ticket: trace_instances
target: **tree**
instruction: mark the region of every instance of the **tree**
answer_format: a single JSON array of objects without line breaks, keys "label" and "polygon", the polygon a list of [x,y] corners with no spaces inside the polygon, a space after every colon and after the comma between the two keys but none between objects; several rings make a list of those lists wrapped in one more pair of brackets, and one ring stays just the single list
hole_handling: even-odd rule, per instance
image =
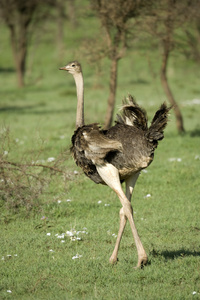
[{"label": "tree", "polygon": [[64,29],[65,11],[65,2],[62,0],[58,0],[55,2],[55,6],[57,14],[57,36],[58,54],[60,61],[63,56],[64,50],[64,42],[63,44],[64,38]]},{"label": "tree", "polygon": [[65,20],[67,20],[68,19],[72,29],[73,31],[77,26],[77,12],[75,4],[76,4],[76,0],[55,0],[57,1],[52,0],[53,2],[51,3],[54,8],[56,12],[57,30],[57,40],[58,52],[58,56],[61,64],[62,60],[63,62],[64,48],[64,32]]},{"label": "tree", "polygon": [[165,0],[161,1],[157,0],[151,2],[151,10],[146,18],[145,27],[151,34],[158,39],[162,53],[162,60],[160,70],[160,77],[162,86],[165,93],[169,101],[172,105],[174,109],[176,119],[176,123],[179,133],[183,133],[185,131],[183,122],[183,118],[179,107],[175,100],[174,96],[170,87],[167,75],[167,69],[169,58],[177,43],[175,36],[176,30],[181,28],[187,21],[189,17],[189,13],[190,1],[185,0],[181,1],[177,0]]},{"label": "tree", "polygon": [[[16,67],[18,87],[24,87],[24,78],[26,67],[26,61],[28,48],[28,44],[30,33],[30,26],[35,16],[36,10],[42,5],[44,5],[44,1],[42,2],[38,0],[0,0],[0,15],[6,25],[9,29],[10,33],[11,44],[15,66]],[[48,0],[46,0],[45,3],[48,3]]]},{"label": "tree", "polygon": [[102,0],[91,0],[92,7],[96,12],[99,18],[106,37],[106,56],[110,59],[111,63],[110,68],[110,75],[108,104],[107,109],[105,121],[105,129],[107,129],[111,126],[112,122],[115,103],[116,92],[117,86],[117,79],[118,63],[120,59],[124,56],[127,48],[128,32],[129,32],[128,23],[129,19],[137,16],[139,12],[139,8],[142,4],[142,1],[138,0],[116,0],[112,1]]},{"label": "tree", "polygon": [[194,0],[190,2],[189,13],[189,17],[188,24],[185,26],[184,30],[186,34],[186,41],[189,46],[189,49],[186,49],[186,47],[183,48],[185,56],[191,58],[197,62],[198,63],[200,63],[200,1],[198,0]]}]

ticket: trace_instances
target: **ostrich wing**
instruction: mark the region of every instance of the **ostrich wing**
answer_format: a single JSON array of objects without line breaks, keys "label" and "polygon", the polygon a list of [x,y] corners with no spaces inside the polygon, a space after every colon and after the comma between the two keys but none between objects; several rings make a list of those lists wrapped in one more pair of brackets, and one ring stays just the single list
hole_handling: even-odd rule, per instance
[{"label": "ostrich wing", "polygon": [[104,160],[107,154],[110,152],[122,151],[122,145],[119,141],[107,138],[102,130],[100,130],[97,124],[90,124],[77,129],[73,137],[72,138],[73,147],[73,151],[84,153],[86,158],[92,161],[94,165],[100,164],[100,165],[104,164]]}]

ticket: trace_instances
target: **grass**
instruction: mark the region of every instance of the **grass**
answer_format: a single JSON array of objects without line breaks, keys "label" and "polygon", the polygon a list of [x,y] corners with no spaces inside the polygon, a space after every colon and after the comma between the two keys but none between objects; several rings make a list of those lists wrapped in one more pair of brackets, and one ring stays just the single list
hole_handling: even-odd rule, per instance
[{"label": "grass", "polygon": [[[135,221],[143,243],[149,257],[149,264],[142,270],[133,269],[137,262],[137,254],[129,226],[127,225],[119,253],[119,262],[112,267],[108,262],[114,246],[118,229],[120,204],[115,194],[107,187],[96,185],[84,176],[74,163],[69,154],[70,138],[74,129],[76,104],[75,86],[72,78],[63,72],[57,71],[59,64],[55,57],[56,52],[51,39],[44,44],[40,43],[34,56],[34,63],[28,78],[28,85],[21,91],[15,87],[15,72],[0,72],[2,87],[0,92],[1,98],[0,112],[1,116],[1,129],[8,125],[14,146],[9,149],[7,159],[19,162],[24,155],[30,157],[42,149],[39,159],[46,160],[50,157],[57,157],[61,151],[65,150],[67,154],[65,165],[67,178],[57,175],[43,194],[35,202],[35,209],[28,213],[22,208],[16,211],[7,209],[5,204],[1,199],[0,277],[0,298],[20,300],[39,299],[178,299],[200,299],[200,270],[199,211],[200,139],[199,104],[188,105],[187,100],[199,99],[199,67],[193,63],[185,61],[182,57],[171,57],[169,78],[175,95],[183,114],[187,133],[181,137],[177,133],[173,113],[165,134],[165,138],[160,144],[155,153],[155,160],[146,173],[142,172],[136,185],[133,202]],[[117,107],[121,103],[121,99],[130,91],[146,109],[150,120],[156,109],[165,99],[157,77],[152,79],[145,56],[138,51],[132,51],[120,62],[118,86]],[[106,61],[97,85],[97,74],[82,58],[85,78],[85,99],[86,122],[104,121],[108,90],[108,68]],[[8,49],[0,59],[2,70],[6,66],[12,69],[12,59],[7,38],[7,31],[1,37],[4,49]],[[157,54],[151,53],[150,57],[154,71],[158,71]],[[70,33],[71,43],[67,45],[73,54],[77,38]],[[65,232],[72,231],[82,240],[72,240]],[[63,64],[71,59],[67,51]],[[40,65],[42,53],[45,53],[44,62]],[[80,27],[77,35],[82,36]],[[78,254],[79,258],[71,259]],[[64,234],[62,238],[55,236]]]}]

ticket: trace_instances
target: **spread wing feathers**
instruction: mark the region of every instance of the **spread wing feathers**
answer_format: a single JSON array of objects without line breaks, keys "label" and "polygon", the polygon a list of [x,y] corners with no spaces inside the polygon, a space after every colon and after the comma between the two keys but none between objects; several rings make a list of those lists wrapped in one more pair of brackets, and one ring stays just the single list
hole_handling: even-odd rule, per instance
[{"label": "spread wing feathers", "polygon": [[149,142],[153,143],[156,148],[158,141],[163,139],[164,138],[164,134],[163,132],[167,124],[168,120],[168,116],[169,110],[173,107],[167,107],[166,103],[163,103],[160,108],[155,114],[150,126],[146,134],[146,136],[149,141]]},{"label": "spread wing feathers", "polygon": [[144,111],[141,107],[140,108],[131,95],[130,96],[129,94],[127,98],[123,100],[123,104],[121,108],[121,114],[119,115],[117,115],[117,123],[122,123],[127,125],[134,126],[143,130],[147,130],[147,118],[145,110]]},{"label": "spread wing feathers", "polygon": [[99,127],[97,123],[94,124],[86,125],[77,129],[74,134],[72,138],[72,142],[73,146],[72,145],[71,150],[77,163],[79,161],[84,158],[83,157],[89,160],[94,164],[103,164],[105,159],[106,155],[110,152],[122,151],[122,143],[116,140],[112,140],[106,137],[105,136],[103,132]]}]

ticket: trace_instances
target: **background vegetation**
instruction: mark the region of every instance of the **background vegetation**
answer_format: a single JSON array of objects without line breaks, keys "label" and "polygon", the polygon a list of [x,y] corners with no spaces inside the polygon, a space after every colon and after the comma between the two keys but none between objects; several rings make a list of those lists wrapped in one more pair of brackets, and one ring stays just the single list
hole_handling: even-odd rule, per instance
[{"label": "background vegetation", "polygon": [[[91,45],[97,36],[100,41],[101,23],[86,1],[76,1],[76,18],[70,19],[69,6],[65,7],[68,18],[64,19],[62,48],[58,42],[57,13],[52,6],[49,17],[44,19],[33,32],[29,41],[25,81],[25,88],[18,88],[10,43],[8,28],[1,21],[0,32],[1,47],[0,52],[0,124],[0,196],[1,214],[0,299],[168,299],[200,299],[200,265],[199,218],[200,198],[199,194],[200,156],[200,89],[199,82],[200,72],[197,46],[195,54],[180,28],[180,35],[185,44],[180,48],[176,47],[170,56],[167,73],[169,82],[182,113],[186,132],[183,136],[178,134],[173,113],[165,133],[165,139],[159,144],[153,164],[140,177],[136,185],[133,202],[135,221],[142,240],[149,257],[149,265],[142,270],[133,269],[137,260],[135,247],[129,226],[126,228],[119,253],[119,262],[112,267],[108,261],[114,246],[119,223],[118,214],[121,205],[114,193],[108,188],[96,185],[84,176],[74,163],[69,153],[70,139],[75,127],[76,96],[73,78],[57,69],[75,58],[82,63],[85,81],[85,122],[104,122],[109,91],[110,67],[109,58],[96,59],[97,50],[92,51]],[[140,37],[136,34],[130,41],[125,56],[119,61],[115,113],[120,105],[123,97],[130,92],[147,111],[150,121],[155,111],[166,98],[160,84],[159,72],[161,60],[159,42],[143,33]],[[188,36],[195,38],[197,34],[192,24]],[[102,49],[98,44],[94,49]]]}]

